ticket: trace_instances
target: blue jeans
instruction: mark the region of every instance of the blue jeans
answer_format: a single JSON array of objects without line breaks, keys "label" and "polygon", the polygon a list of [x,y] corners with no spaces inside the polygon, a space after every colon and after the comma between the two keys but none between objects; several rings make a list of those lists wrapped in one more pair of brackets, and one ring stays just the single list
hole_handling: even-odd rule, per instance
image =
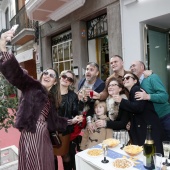
[{"label": "blue jeans", "polygon": [[170,141],[170,113],[165,116],[161,118],[160,117],[160,121],[163,127],[164,133],[165,131],[165,136],[164,140],[169,141]]}]

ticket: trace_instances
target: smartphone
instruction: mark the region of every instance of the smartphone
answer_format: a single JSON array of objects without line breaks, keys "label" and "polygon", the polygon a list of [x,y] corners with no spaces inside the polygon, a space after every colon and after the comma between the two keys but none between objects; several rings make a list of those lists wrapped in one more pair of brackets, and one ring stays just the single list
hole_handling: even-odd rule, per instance
[{"label": "smartphone", "polygon": [[[13,25],[10,30],[14,31],[13,32],[14,34],[19,25],[17,24],[15,25]],[[8,37],[6,38],[9,43],[11,41],[11,37]]]},{"label": "smartphone", "polygon": [[15,25],[13,25],[11,29],[14,33],[15,32],[19,25],[17,24]]}]

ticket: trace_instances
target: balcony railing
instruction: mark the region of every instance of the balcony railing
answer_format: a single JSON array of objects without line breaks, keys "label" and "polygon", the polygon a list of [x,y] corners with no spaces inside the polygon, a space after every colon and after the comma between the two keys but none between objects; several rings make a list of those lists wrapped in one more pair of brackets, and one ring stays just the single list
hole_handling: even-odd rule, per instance
[{"label": "balcony railing", "polygon": [[20,32],[22,30],[26,28],[30,28],[35,29],[37,25],[36,21],[30,20],[27,16],[26,10],[25,6],[23,7],[22,7],[16,15],[11,19],[10,24],[11,27],[16,24],[19,24],[19,26],[16,31],[16,34]]}]

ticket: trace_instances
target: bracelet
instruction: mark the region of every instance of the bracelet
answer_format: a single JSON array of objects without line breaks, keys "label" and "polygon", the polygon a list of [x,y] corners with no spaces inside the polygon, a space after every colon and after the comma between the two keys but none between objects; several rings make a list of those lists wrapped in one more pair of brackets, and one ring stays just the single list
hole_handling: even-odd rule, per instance
[{"label": "bracelet", "polygon": [[87,122],[87,124],[92,122],[92,120],[91,116],[87,116],[86,120]]}]

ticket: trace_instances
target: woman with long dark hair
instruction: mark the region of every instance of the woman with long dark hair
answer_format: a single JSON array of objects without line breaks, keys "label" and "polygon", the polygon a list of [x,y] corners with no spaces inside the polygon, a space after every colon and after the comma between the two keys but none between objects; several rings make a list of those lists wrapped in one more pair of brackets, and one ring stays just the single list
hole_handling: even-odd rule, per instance
[{"label": "woman with long dark hair", "polygon": [[58,73],[53,69],[47,69],[43,72],[41,76],[40,81],[35,80],[24,71],[20,66],[13,54],[8,54],[6,47],[6,42],[13,37],[13,31],[9,30],[1,35],[0,44],[1,55],[0,64],[0,70],[2,73],[11,84],[15,86],[22,91],[22,95],[16,116],[15,127],[20,130],[21,134],[19,144],[18,170],[55,170],[54,163],[53,149],[50,137],[50,132],[58,131],[62,131],[66,129],[67,125],[67,119],[58,116],[58,108],[60,104],[60,90]]},{"label": "woman with long dark hair", "polygon": [[115,101],[120,103],[119,108],[126,111],[131,115],[131,120],[130,133],[132,141],[133,144],[138,145],[143,145],[146,137],[147,128],[147,124],[152,126],[152,137],[155,143],[156,148],[156,152],[163,153],[162,142],[163,133],[161,125],[158,117],[154,109],[153,103],[149,101],[140,100],[140,101],[135,99],[135,93],[139,91],[141,91],[138,77],[134,74],[133,73],[129,73],[124,75],[123,79],[123,83],[129,92],[129,100],[121,98],[120,96],[115,95],[114,98]]}]

